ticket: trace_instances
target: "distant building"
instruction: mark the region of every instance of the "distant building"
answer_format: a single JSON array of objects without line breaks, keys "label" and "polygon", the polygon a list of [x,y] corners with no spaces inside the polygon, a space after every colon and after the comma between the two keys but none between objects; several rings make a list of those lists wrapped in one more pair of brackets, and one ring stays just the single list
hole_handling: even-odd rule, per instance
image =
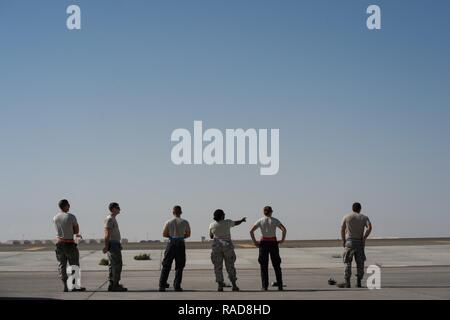
[{"label": "distant building", "polygon": [[141,244],[148,243],[159,243],[162,241],[158,240],[140,240],[139,243],[143,243]]}]

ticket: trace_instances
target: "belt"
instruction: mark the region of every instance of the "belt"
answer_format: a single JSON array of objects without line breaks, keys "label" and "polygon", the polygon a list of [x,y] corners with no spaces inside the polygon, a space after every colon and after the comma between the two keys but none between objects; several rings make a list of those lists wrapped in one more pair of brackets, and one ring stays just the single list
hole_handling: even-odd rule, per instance
[{"label": "belt", "polygon": [[268,241],[277,242],[277,238],[275,237],[265,237],[263,236],[260,241]]},{"label": "belt", "polygon": [[72,239],[67,239],[57,238],[57,242],[60,243],[74,243],[76,242]]},{"label": "belt", "polygon": [[348,238],[347,237],[346,241],[361,242],[362,242],[362,239]]},{"label": "belt", "polygon": [[174,241],[182,241],[180,240],[184,241],[185,238],[183,237],[169,237],[169,240]]},{"label": "belt", "polygon": [[214,237],[214,240],[218,240],[231,241],[231,237]]}]

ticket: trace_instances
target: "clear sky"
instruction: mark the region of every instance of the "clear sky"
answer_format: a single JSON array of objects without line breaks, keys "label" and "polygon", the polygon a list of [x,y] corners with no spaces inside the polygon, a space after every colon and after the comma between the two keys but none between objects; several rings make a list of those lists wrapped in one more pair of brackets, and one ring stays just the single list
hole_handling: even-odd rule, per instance
[{"label": "clear sky", "polygon": [[[449,236],[450,224],[450,18],[450,2],[446,0],[424,1],[312,1],[285,0],[181,1],[42,1],[0,0],[0,240],[54,238],[53,220],[59,198],[68,198],[85,237],[101,237],[109,201],[119,201],[124,212],[118,219],[123,237],[133,240],[161,238],[162,223],[171,216],[171,206],[181,204],[192,227],[194,241],[206,234],[214,209],[222,207],[230,218],[248,217],[249,222],[232,230],[234,238],[247,238],[250,225],[260,216],[263,205],[272,205],[276,215],[288,228],[288,239],[337,238],[342,216],[350,210],[353,201],[360,201],[374,224],[374,236]],[[206,128],[280,128],[280,172],[274,176],[260,176],[257,166],[176,166],[170,161],[171,133],[176,128],[192,128],[194,120],[202,120]],[[382,31],[369,31],[366,27],[366,9],[369,4],[379,4],[382,10]],[[66,30],[66,6],[77,3],[82,9],[82,31]]]}]

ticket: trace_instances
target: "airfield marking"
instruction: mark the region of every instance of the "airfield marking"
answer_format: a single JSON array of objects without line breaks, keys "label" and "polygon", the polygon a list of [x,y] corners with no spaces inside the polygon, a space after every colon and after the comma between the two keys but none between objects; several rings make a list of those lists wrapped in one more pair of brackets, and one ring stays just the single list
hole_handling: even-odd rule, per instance
[{"label": "airfield marking", "polygon": [[7,259],[13,257],[19,256],[23,254],[24,253],[19,253],[11,255],[8,256],[0,257],[0,260]]},{"label": "airfield marking", "polygon": [[47,248],[45,247],[34,247],[30,248],[27,248],[22,251],[37,251],[42,250]]}]

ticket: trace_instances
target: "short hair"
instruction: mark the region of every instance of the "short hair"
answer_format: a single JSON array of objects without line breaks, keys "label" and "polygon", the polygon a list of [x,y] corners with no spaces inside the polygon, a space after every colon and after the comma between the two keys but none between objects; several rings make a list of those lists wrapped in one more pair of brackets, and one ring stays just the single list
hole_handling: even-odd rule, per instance
[{"label": "short hair", "polygon": [[224,211],[222,209],[219,209],[215,210],[213,219],[218,222],[224,219],[225,215]]},{"label": "short hair", "polygon": [[70,205],[68,200],[67,199],[63,199],[59,201],[58,205],[61,210],[63,210],[64,207],[65,209],[65,207]]},{"label": "short hair", "polygon": [[359,202],[355,202],[354,204],[353,202],[352,208],[353,212],[358,212],[358,214],[361,210],[361,204]]},{"label": "short hair", "polygon": [[109,210],[112,211],[112,209],[116,208],[120,208],[119,204],[115,202],[113,202],[109,204]]},{"label": "short hair", "polygon": [[273,211],[272,207],[270,206],[265,206],[263,210],[265,214],[265,212],[267,212],[272,213]]},{"label": "short hair", "polygon": [[173,209],[178,211],[182,211],[182,210],[181,206],[177,205],[176,206],[175,205]]}]

